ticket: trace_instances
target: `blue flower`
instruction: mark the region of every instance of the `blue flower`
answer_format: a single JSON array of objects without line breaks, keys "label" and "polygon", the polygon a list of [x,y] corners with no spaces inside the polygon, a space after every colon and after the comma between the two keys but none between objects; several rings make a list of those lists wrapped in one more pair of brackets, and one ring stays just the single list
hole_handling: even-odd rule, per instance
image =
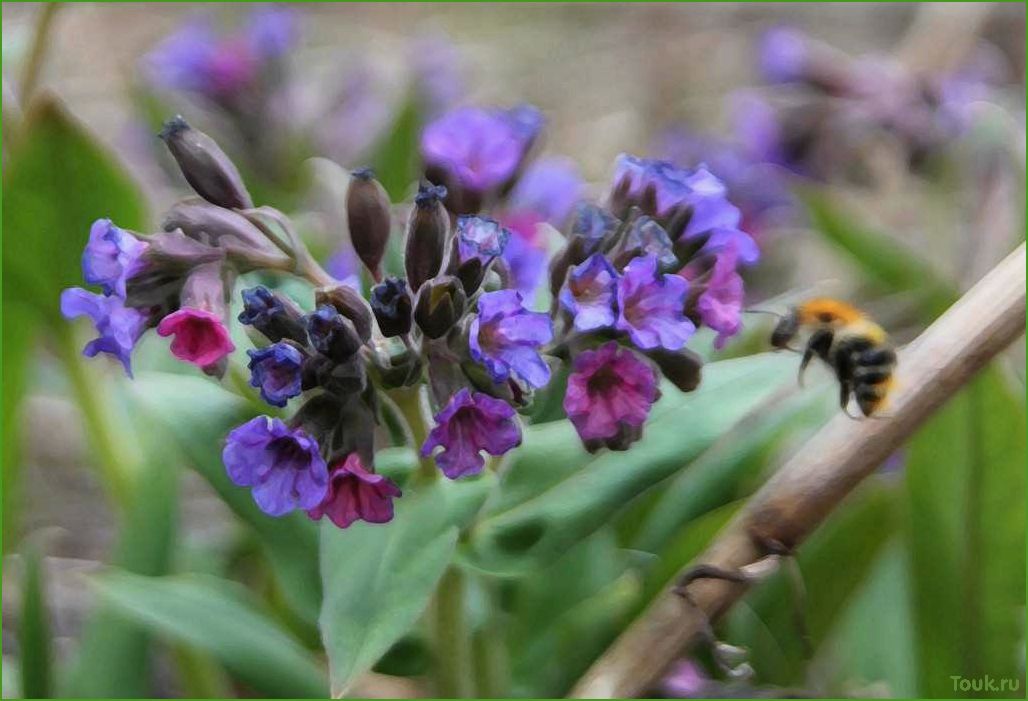
[{"label": "blue flower", "polygon": [[616,328],[627,333],[632,341],[638,348],[646,350],[661,348],[668,350],[680,350],[695,331],[695,325],[684,316],[684,307],[689,285],[685,279],[677,275],[658,273],[657,259],[653,254],[633,259],[625,268],[618,282],[617,299],[619,311]]},{"label": "blue flower", "polygon": [[317,442],[301,429],[292,429],[279,419],[266,416],[258,416],[228,433],[222,456],[229,477],[236,485],[251,487],[254,500],[260,509],[271,516],[281,516],[297,508],[306,510],[313,509],[322,503],[328,490],[328,471]]},{"label": "blue flower", "polygon": [[478,314],[471,323],[469,330],[469,344],[472,358],[483,365],[496,383],[505,382],[513,373],[533,388],[543,387],[549,380],[551,371],[537,350],[543,345],[550,342],[553,336],[552,323],[548,315],[524,309],[522,294],[513,290],[501,290],[483,294],[478,300]]},{"label": "blue flower", "polygon": [[248,366],[251,372],[250,384],[260,389],[261,398],[273,406],[284,407],[289,399],[299,395],[302,390],[302,368],[304,357],[300,350],[286,342],[279,342],[260,349],[247,351],[250,358]]},{"label": "blue flower", "polygon": [[478,259],[484,266],[503,253],[511,236],[511,232],[506,229],[495,220],[487,217],[473,216],[460,216],[457,221],[458,251],[461,265],[473,259]]},{"label": "blue flower", "polygon": [[70,319],[82,316],[91,317],[99,336],[84,347],[83,354],[87,357],[93,357],[101,352],[111,354],[120,361],[128,376],[132,377],[131,362],[131,354],[136,343],[147,327],[149,320],[147,315],[134,308],[125,306],[123,299],[117,296],[105,296],[96,294],[80,288],[69,288],[62,292],[60,303],[62,315]]},{"label": "blue flower", "polygon": [[142,266],[141,257],[148,245],[114,225],[109,219],[97,219],[91,227],[88,242],[82,255],[82,268],[85,282],[101,286],[105,295],[116,295],[124,299],[126,295],[126,286],[128,278],[139,272]]}]

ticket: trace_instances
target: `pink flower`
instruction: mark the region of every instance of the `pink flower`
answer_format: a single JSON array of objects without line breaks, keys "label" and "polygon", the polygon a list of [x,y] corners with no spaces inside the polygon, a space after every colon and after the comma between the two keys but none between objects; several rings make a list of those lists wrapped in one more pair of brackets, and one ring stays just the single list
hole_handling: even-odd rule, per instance
[{"label": "pink flower", "polygon": [[659,394],[656,374],[652,367],[629,350],[620,346],[613,340],[596,349],[583,352],[575,358],[573,371],[569,378],[563,406],[586,448],[592,452],[605,445],[614,450],[626,450],[629,445],[641,437],[643,424]]},{"label": "pink flower", "polygon": [[338,461],[331,467],[328,492],[321,504],[308,511],[310,518],[317,520],[327,515],[338,528],[345,528],[358,520],[374,523],[385,523],[391,521],[394,514],[393,499],[401,496],[401,490],[389,478],[365,470],[358,453],[351,453],[342,461]]},{"label": "pink flower", "polygon": [[188,307],[184,307],[163,318],[157,327],[157,332],[161,337],[176,336],[171,344],[171,352],[177,358],[203,368],[213,365],[233,351],[235,347],[221,318],[209,311]]},{"label": "pink flower", "polygon": [[697,310],[704,324],[719,333],[714,344],[717,349],[723,348],[729,338],[737,334],[742,327],[741,314],[744,292],[744,284],[736,269],[737,256],[732,249],[725,249],[717,257],[705,290],[700,296],[697,302]]}]

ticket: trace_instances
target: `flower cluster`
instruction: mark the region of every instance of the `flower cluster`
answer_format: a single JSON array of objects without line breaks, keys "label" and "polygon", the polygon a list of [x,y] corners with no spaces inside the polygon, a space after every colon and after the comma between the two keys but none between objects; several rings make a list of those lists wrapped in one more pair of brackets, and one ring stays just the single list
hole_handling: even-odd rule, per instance
[{"label": "flower cluster", "polygon": [[[393,206],[370,170],[353,171],[345,201],[352,251],[372,282],[367,298],[317,265],[284,214],[270,207],[255,208],[233,165],[210,138],[175,118],[161,135],[197,196],[173,205],[159,233],[146,236],[124,231],[105,219],[95,223],[83,259],[84,278],[101,291],[67,290],[61,302],[66,316],[90,315],[99,334],[84,353],[110,352],[129,368],[132,348],[147,328],[172,338],[171,353],[217,377],[224,373],[234,348],[229,331],[237,277],[255,271],[296,274],[314,286],[310,309],[261,284],[242,289],[237,317],[257,346],[247,351],[250,383],[268,405],[291,411],[288,419],[259,415],[228,433],[222,456],[232,482],[251,489],[256,504],[272,517],[298,510],[345,528],[355,521],[388,522],[401,489],[375,470],[375,449],[383,406],[420,404],[424,386],[433,418],[417,451],[451,480],[482,472],[487,456],[502,456],[522,442],[521,413],[560,371],[568,374],[563,406],[587,450],[624,450],[640,438],[663,376],[684,392],[694,389],[700,381],[700,360],[686,346],[699,326],[712,328],[720,345],[739,330],[743,288],[739,267],[755,264],[760,254],[752,238],[739,228],[740,211],[727,201],[724,184],[704,169],[682,170],[665,162],[620,156],[609,198],[604,206],[580,200],[583,185],[567,162],[551,159],[532,163],[530,148],[542,123],[538,111],[525,107],[508,110],[461,109],[427,126],[422,141],[426,176],[409,207]],[[538,311],[527,296],[540,292],[520,268],[525,251],[509,253],[516,240],[540,254],[532,239],[505,224],[523,217],[562,241],[549,263],[549,309]],[[401,266],[389,267],[387,253],[395,229],[405,229]],[[531,263],[542,278],[544,258]]]},{"label": "flower cluster", "polygon": [[870,56],[853,58],[790,27],[774,27],[765,33],[760,44],[759,67],[765,83],[782,88],[772,101],[751,91],[738,96],[735,112],[736,132],[754,159],[781,165],[803,175],[826,180],[839,175],[860,179],[862,165],[876,146],[883,145],[902,155],[910,169],[921,169],[969,128],[974,114],[974,103],[989,98],[993,86],[1001,80],[1003,69],[984,46],[961,65],[945,72],[917,72],[890,58]]}]

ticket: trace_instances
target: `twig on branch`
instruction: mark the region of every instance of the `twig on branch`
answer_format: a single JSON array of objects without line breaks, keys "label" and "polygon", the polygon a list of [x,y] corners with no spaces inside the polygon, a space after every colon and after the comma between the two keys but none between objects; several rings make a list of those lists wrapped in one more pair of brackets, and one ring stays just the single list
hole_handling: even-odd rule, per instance
[{"label": "twig on branch", "polygon": [[[856,421],[841,415],[832,420],[762,487],[696,562],[728,571],[752,564],[769,553],[759,543],[777,542],[795,548],[833,511],[845,496],[916,431],[915,430],[1004,348],[1021,336],[1025,329],[1025,247],[1023,243],[900,354],[895,393],[883,419]],[[696,606],[692,607],[668,587],[592,666],[569,695],[573,698],[637,697],[650,689],[673,660],[702,632],[707,622],[722,615],[745,593],[746,584],[707,579],[694,581],[688,590]]]}]

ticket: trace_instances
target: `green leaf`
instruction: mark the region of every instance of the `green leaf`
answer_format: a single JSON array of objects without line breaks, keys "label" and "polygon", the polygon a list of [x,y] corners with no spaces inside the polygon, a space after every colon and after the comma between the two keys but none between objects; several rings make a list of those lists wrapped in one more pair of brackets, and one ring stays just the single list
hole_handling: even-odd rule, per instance
[{"label": "green leaf", "polygon": [[233,485],[227,475],[220,456],[225,436],[231,428],[253,417],[253,411],[246,401],[204,378],[167,373],[139,373],[129,389],[140,407],[171,438],[194,469],[206,480],[225,503],[256,535],[271,564],[287,603],[302,618],[311,623],[317,620],[321,599],[320,579],[317,562],[317,527],[304,514],[296,513],[280,518],[267,517],[253,502],[250,490]]},{"label": "green leaf", "polygon": [[513,505],[510,498],[497,500],[499,505],[472,532],[466,555],[475,566],[492,572],[516,574],[551,561],[607,522],[632,499],[681,469],[768,397],[795,372],[795,360],[775,353],[707,365],[700,389],[686,395],[670,391],[655,407],[642,439],[627,452],[604,452],[581,465],[579,447],[572,456],[557,448],[574,440],[563,423],[545,424],[538,429],[546,439],[543,453],[534,448],[535,428],[526,430],[524,454],[517,459],[501,491],[502,495],[509,484],[520,482],[519,497],[526,496],[535,480],[545,491]]},{"label": "green leaf", "polygon": [[929,319],[937,318],[956,301],[956,293],[952,286],[915,254],[890,237],[861,226],[853,214],[841,212],[825,193],[808,187],[800,192],[816,231],[829,242],[848,255],[868,279],[877,283],[888,293],[911,291],[917,292],[922,304],[922,313]]},{"label": "green leaf", "polygon": [[23,556],[22,603],[19,624],[18,644],[19,648],[22,697],[27,698],[51,698],[52,653],[49,616],[47,608],[42,567],[42,557],[37,547],[29,547]]},{"label": "green leaf", "polygon": [[428,485],[415,483],[406,485],[404,495],[396,501],[395,518],[387,524],[356,523],[345,529],[339,529],[325,518],[321,528],[321,565],[324,596],[320,624],[325,648],[329,658],[333,696],[339,696],[409,631],[426,607],[437,583],[452,560],[458,535],[458,521],[467,519],[484,497],[488,480],[481,479],[463,483],[438,480]]},{"label": "green leaf", "polygon": [[377,178],[388,194],[393,202],[403,201],[408,195],[411,184],[417,181],[419,174],[418,140],[421,127],[421,121],[415,100],[408,97],[398,113],[392,126],[375,148],[371,161]]},{"label": "green leaf", "polygon": [[147,220],[141,193],[123,169],[51,98],[41,98],[32,104],[23,125],[22,139],[4,167],[2,223],[2,288],[4,302],[3,351],[5,369],[3,391],[4,548],[15,540],[20,456],[19,406],[44,325],[67,324],[59,314],[59,293],[66,287],[81,284],[80,258],[92,221],[106,215],[124,227],[143,229]]},{"label": "green leaf", "polygon": [[245,589],[227,581],[203,575],[185,575],[169,577],[145,577],[122,571],[111,571],[97,578],[96,587],[102,598],[157,634],[208,652],[242,681],[256,690],[271,697],[324,698],[327,688],[324,673],[309,653],[291,636],[258,609]]},{"label": "green leaf", "polygon": [[13,154],[4,174],[3,241],[4,300],[16,299],[26,304],[51,323],[64,323],[59,314],[58,299],[61,289],[81,284],[80,261],[91,223],[97,218],[108,217],[124,228],[143,229],[147,221],[143,198],[136,185],[116,162],[65,111],[55,99],[43,98],[34,103],[28,114],[22,142]]},{"label": "green leaf", "polygon": [[920,694],[931,696],[955,695],[950,676],[979,677],[983,675],[1024,679],[1018,656],[1023,655],[1023,610],[1025,599],[1025,459],[1025,405],[1011,393],[997,369],[989,369],[938,413],[911,441],[907,467],[907,497],[910,516],[907,536],[911,554]]},{"label": "green leaf", "polygon": [[[159,433],[136,413],[138,433],[146,438],[144,446],[150,459],[139,473],[133,498],[119,532],[119,541],[113,560],[119,568],[142,575],[156,576],[168,573],[173,551],[177,523],[179,471],[159,444]],[[110,605],[100,604],[94,610],[86,624],[80,640],[78,656],[64,681],[63,695],[71,697],[121,698],[146,697],[152,694],[149,685],[149,635],[134,622],[126,619]]]}]

